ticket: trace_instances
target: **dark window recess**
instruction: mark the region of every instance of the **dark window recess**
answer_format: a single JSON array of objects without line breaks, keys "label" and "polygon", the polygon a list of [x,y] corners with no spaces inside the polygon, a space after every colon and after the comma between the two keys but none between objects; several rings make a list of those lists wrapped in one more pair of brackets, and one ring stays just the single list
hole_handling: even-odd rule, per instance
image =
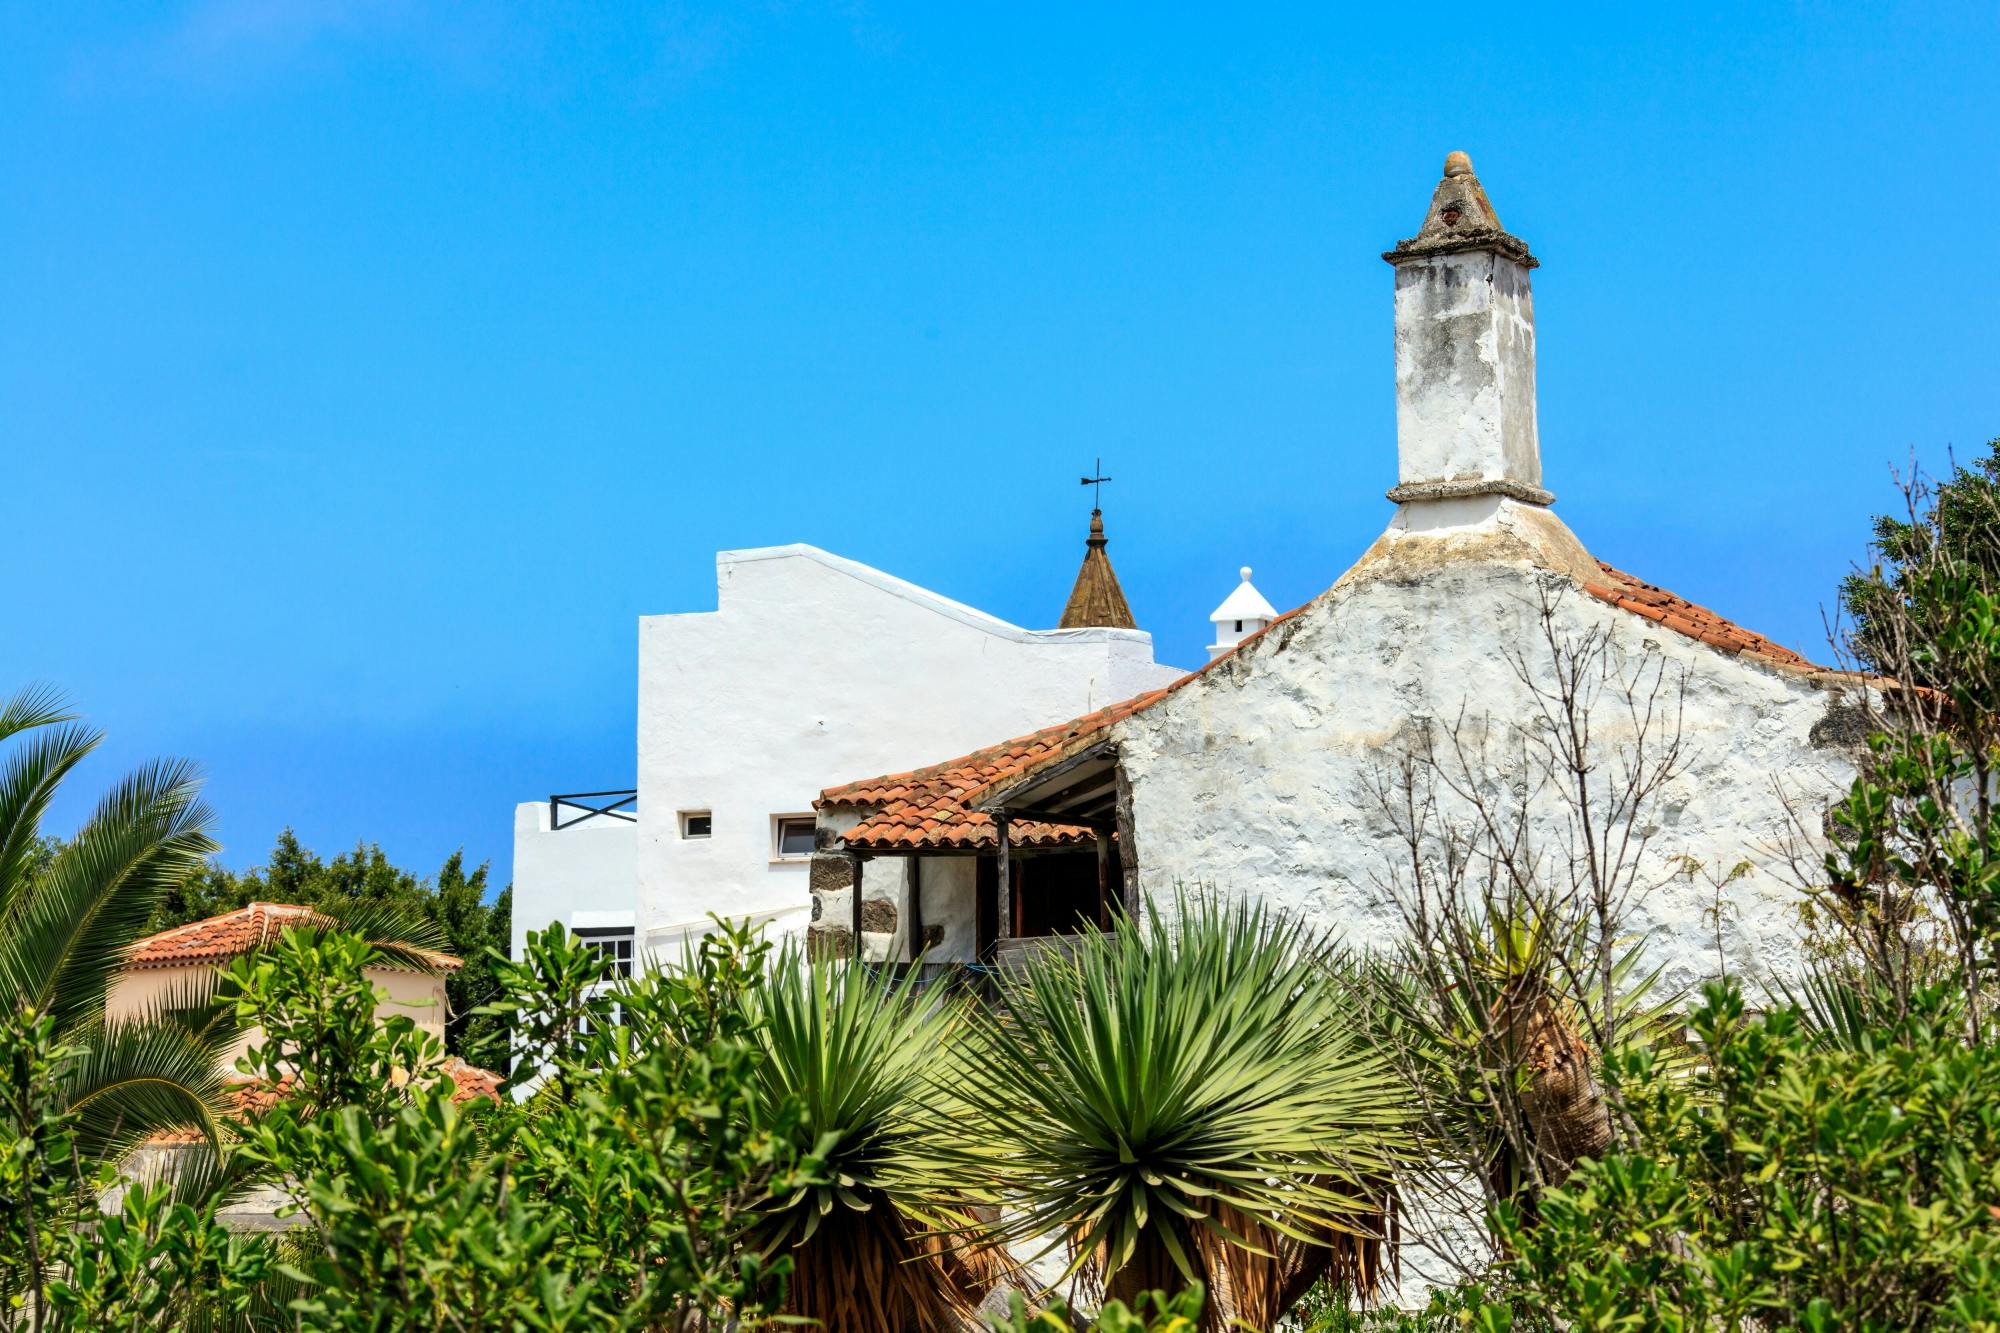
[{"label": "dark window recess", "polygon": [[1086,852],[1045,854],[1021,857],[1010,866],[1016,875],[1020,904],[1019,935],[1027,937],[1075,933],[1097,922],[1099,873],[1095,849]]},{"label": "dark window recess", "polygon": [[1234,621],[1234,632],[1241,633],[1244,627],[1244,623],[1241,619]]},{"label": "dark window recess", "polygon": [[706,838],[712,835],[712,815],[708,812],[683,812],[682,817],[682,838]]},{"label": "dark window recess", "polygon": [[635,932],[629,929],[615,928],[584,928],[573,931],[582,944],[598,953],[606,962],[605,978],[630,978],[633,972]]},{"label": "dark window recess", "polygon": [[781,818],[777,821],[776,844],[777,855],[781,857],[807,857],[813,853],[815,841],[815,821],[811,818]]}]

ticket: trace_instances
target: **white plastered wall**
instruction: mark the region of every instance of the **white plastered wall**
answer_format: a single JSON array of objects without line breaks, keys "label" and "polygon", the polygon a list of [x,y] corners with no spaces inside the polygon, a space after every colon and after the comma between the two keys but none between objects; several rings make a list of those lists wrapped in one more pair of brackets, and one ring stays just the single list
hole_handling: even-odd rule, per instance
[{"label": "white plastered wall", "polygon": [[[118,976],[106,999],[106,1016],[112,1022],[142,1017],[210,982],[216,969],[208,965],[131,969]],[[417,1026],[442,1041],[447,1017],[444,977],[388,968],[368,968],[363,975],[387,996],[377,1009],[378,1017],[396,1013],[409,1017]],[[250,1028],[223,1057],[223,1068],[231,1070],[252,1046],[262,1042],[261,1028]]]},{"label": "white plastered wall", "polygon": [[[804,545],[718,554],[718,610],[641,619],[637,879],[642,940],[656,949],[710,912],[767,918],[783,929],[804,929],[810,916],[809,859],[782,862],[772,855],[771,816],[811,813],[817,793],[829,785],[928,763],[1080,715],[1175,679],[1180,671],[1154,663],[1150,634],[1125,630],[1026,631],[855,562]],[[864,882],[868,899],[901,891],[884,880],[902,870],[887,858],[871,863]],[[710,811],[713,834],[704,840],[680,837],[680,812]],[[847,908],[822,900],[821,917],[845,925]]]},{"label": "white plastered wall", "polygon": [[518,804],[515,815],[511,955],[521,958],[527,933],[557,922],[571,929],[589,926],[633,926],[635,919],[633,892],[636,869],[637,824],[601,815],[558,829],[552,829],[549,803],[545,800]]},{"label": "white plastered wall", "polygon": [[[1628,661],[1655,652],[1688,682],[1681,725],[1689,763],[1658,804],[1648,855],[1660,885],[1638,899],[1633,920],[1671,987],[1687,986],[1722,969],[1753,978],[1785,973],[1798,963],[1800,894],[1785,855],[1797,832],[1788,798],[1811,828],[1854,771],[1846,751],[1814,734],[1840,697],[1827,678],[1728,654],[1587,595],[1575,578],[1517,560],[1479,558],[1477,545],[1567,534],[1545,511],[1488,501],[1455,549],[1404,535],[1408,518],[1314,605],[1187,687],[1117,725],[1113,733],[1129,781],[1142,888],[1157,901],[1184,884],[1257,897],[1363,945],[1395,939],[1402,922],[1381,880],[1399,861],[1400,845],[1367,792],[1423,718],[1522,720],[1529,706],[1508,653],[1544,662],[1539,588],[1553,588],[1562,635],[1601,631]],[[1722,890],[1719,958],[1716,890],[1706,876],[1669,873],[1683,857],[1720,876],[1747,860],[1753,869]],[[1538,826],[1550,851],[1564,806],[1549,800]],[[1619,718],[1600,709],[1597,735],[1614,744]]]}]

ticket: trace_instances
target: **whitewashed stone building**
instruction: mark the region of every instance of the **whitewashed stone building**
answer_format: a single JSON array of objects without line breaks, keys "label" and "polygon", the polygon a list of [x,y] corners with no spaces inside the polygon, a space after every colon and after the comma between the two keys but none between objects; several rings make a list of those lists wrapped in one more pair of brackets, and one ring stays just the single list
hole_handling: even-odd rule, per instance
[{"label": "whitewashed stone building", "polygon": [[[1365,944],[1386,941],[1402,928],[1384,878],[1403,851],[1378,798],[1383,780],[1426,734],[1457,727],[1495,736],[1533,717],[1532,687],[1554,640],[1596,646],[1615,673],[1657,673],[1685,758],[1642,831],[1651,863],[1632,926],[1650,932],[1670,983],[1686,984],[1723,966],[1752,975],[1789,967],[1801,937],[1788,853],[1815,836],[1817,812],[1851,774],[1840,702],[1843,680],[1792,651],[1594,558],[1556,515],[1542,475],[1536,416],[1532,254],[1502,227],[1464,154],[1451,155],[1419,233],[1384,256],[1394,269],[1397,474],[1388,526],[1357,562],[1308,604],[1277,618],[1255,593],[1225,601],[1212,662],[1191,675],[1065,723],[908,771],[827,788],[818,804],[827,872],[815,877],[820,922],[896,926],[862,934],[868,957],[969,963],[1003,956],[1021,940],[1102,922],[1115,901],[1170,897],[1179,885],[1256,896]],[[1631,715],[1607,706],[1595,723],[1607,748],[1634,738]],[[1554,801],[1534,819],[1553,838],[1562,817]]]},{"label": "whitewashed stone building", "polygon": [[1136,627],[1108,560],[1101,516],[1093,513],[1085,555],[1068,607],[1055,630],[1026,630],[864,565],[804,544],[718,553],[716,608],[640,619],[636,787],[624,790],[570,793],[517,806],[514,843],[514,954],[519,957],[527,931],[558,922],[594,941],[627,971],[706,927],[709,912],[771,924],[780,932],[804,928],[811,907],[816,793],[846,773],[898,766],[1075,715],[1180,676],[1154,661],[1151,636]]}]

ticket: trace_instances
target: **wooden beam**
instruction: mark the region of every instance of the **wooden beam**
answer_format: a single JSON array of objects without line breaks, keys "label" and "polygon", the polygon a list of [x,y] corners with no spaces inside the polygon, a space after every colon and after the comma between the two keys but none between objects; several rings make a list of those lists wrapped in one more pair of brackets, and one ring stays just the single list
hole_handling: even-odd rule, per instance
[{"label": "wooden beam", "polygon": [[1040,771],[1028,778],[1009,787],[990,794],[987,799],[977,803],[974,808],[985,812],[998,814],[1016,792],[1040,787],[1061,776],[1089,763],[1116,754],[1110,744],[1099,744]]},{"label": "wooden beam", "polygon": [[864,860],[859,854],[849,853],[852,864],[851,932],[853,939],[853,958],[857,963],[863,959],[862,927],[863,879]]},{"label": "wooden beam", "polygon": [[994,821],[997,832],[997,868],[1001,913],[1001,938],[1016,938],[1019,921],[1019,913],[1014,890],[1009,851],[1009,820],[1007,816],[995,814]]},{"label": "wooden beam", "polygon": [[1121,903],[1127,913],[1136,915],[1139,911],[1139,854],[1136,837],[1131,784],[1122,763],[1117,768],[1117,790],[1116,813],[1119,854],[1123,879]]},{"label": "wooden beam", "polygon": [[907,868],[906,891],[907,899],[904,917],[906,934],[906,951],[909,961],[915,962],[922,951],[924,929],[922,899],[922,857],[910,857]]},{"label": "wooden beam", "polygon": [[1110,837],[1101,833],[1096,840],[1097,891],[1097,909],[1098,925],[1101,930],[1108,930],[1110,926],[1110,905],[1111,887],[1109,881],[1111,872]]}]

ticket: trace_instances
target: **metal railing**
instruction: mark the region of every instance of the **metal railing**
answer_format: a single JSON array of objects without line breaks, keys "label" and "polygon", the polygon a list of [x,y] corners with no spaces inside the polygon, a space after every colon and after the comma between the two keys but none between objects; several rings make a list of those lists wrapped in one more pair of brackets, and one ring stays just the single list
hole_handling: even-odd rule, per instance
[{"label": "metal railing", "polygon": [[[600,817],[627,822],[636,822],[637,789],[552,794],[549,798],[550,826],[552,831],[568,828]],[[565,810],[582,812],[565,816]]]}]

